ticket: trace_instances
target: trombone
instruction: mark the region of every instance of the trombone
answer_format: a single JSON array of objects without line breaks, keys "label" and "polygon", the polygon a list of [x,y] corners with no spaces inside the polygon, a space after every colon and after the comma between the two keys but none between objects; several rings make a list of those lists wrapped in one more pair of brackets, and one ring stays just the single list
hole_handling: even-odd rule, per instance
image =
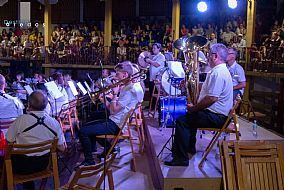
[{"label": "trombone", "polygon": [[121,85],[126,85],[130,83],[131,82],[140,82],[141,80],[145,80],[147,77],[145,70],[139,70],[141,71],[134,74],[130,77],[126,78],[116,82],[115,83],[110,85],[105,88],[102,88],[95,92],[88,92],[88,94],[91,100],[95,105],[97,100],[101,94],[109,94],[113,88],[114,88]]}]

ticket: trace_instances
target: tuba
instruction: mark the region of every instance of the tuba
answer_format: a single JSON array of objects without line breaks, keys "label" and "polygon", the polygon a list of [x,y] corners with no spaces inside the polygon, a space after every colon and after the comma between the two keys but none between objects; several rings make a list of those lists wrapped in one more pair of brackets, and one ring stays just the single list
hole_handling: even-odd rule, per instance
[{"label": "tuba", "polygon": [[200,36],[191,36],[189,37],[182,37],[178,39],[174,42],[174,47],[179,50],[183,52],[185,61],[185,81],[187,93],[187,99],[188,103],[195,105],[197,101],[199,94],[199,62],[198,64],[199,58],[199,50],[208,44],[208,42],[207,38]]}]

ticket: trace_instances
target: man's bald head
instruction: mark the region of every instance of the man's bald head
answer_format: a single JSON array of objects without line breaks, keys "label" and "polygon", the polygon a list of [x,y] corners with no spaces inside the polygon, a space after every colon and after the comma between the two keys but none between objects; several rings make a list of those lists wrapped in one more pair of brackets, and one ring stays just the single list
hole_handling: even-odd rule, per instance
[{"label": "man's bald head", "polygon": [[30,96],[29,95],[29,100],[28,105],[29,103],[29,108],[33,111],[42,111],[46,108],[48,101],[46,94],[42,91],[41,90],[37,90],[33,92],[32,92]]},{"label": "man's bald head", "polygon": [[4,90],[6,82],[5,78],[1,73],[0,75],[0,90]]}]

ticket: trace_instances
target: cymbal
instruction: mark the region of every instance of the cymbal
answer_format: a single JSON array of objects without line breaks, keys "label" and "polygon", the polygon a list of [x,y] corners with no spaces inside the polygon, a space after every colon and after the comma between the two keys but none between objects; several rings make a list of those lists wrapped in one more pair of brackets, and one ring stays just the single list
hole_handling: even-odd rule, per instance
[{"label": "cymbal", "polygon": [[144,69],[149,67],[149,63],[147,63],[145,62],[145,58],[150,58],[151,60],[151,53],[147,51],[144,51],[140,53],[138,59],[138,65],[141,66],[139,67]]}]

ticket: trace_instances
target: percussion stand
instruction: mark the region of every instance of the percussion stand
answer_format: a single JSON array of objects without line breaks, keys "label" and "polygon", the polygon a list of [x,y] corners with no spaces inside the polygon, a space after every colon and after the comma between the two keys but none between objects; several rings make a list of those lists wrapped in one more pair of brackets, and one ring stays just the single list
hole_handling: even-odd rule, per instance
[{"label": "percussion stand", "polygon": [[[173,125],[171,135],[170,137],[163,146],[161,150],[157,156],[159,158],[162,153],[163,152],[165,148],[172,152],[172,148],[168,148],[167,145],[171,140],[173,146],[174,141],[174,137],[176,125],[175,118],[175,112],[176,102],[177,90],[175,87],[175,94],[173,100],[174,100],[173,111],[173,116],[172,114],[173,121]],[[163,124],[163,128],[166,127],[167,123],[170,118],[170,111],[169,113],[170,105],[170,101],[172,98],[171,92],[171,88],[173,83],[176,85],[178,78],[170,77],[171,82],[170,89],[169,99],[168,104],[168,110],[166,116],[166,117]],[[170,76],[170,72],[169,75]],[[168,71],[169,73],[169,70]]]}]

